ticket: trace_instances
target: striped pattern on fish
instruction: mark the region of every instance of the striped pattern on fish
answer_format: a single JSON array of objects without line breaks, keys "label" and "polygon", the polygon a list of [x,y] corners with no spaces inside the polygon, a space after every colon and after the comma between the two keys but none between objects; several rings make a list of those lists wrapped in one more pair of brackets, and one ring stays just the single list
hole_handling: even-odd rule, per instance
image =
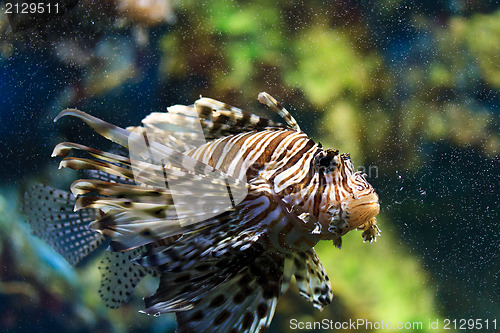
[{"label": "striped pattern on fish", "polygon": [[[143,119],[143,127],[120,128],[78,110],[65,110],[56,119],[68,115],[80,118],[100,134],[131,151],[130,156],[107,152],[74,143],[60,143],[52,155],[64,158],[59,166],[88,171],[89,178],[76,180],[71,187],[72,194],[42,186],[25,195],[25,212],[37,235],[47,240],[73,264],[84,258],[106,239],[110,239],[110,248],[100,265],[103,281],[99,291],[107,306],[118,307],[126,300],[144,275],[159,275],[160,283],[156,293],[145,299],[145,314],[176,312],[180,332],[263,332],[270,324],[279,297],[287,288],[294,275],[301,293],[319,310],[332,301],[332,291],[329,279],[313,248],[320,240],[330,240],[340,248],[342,236],[354,229],[363,230],[363,240],[372,242],[379,233],[375,217],[379,211],[378,195],[360,172],[355,172],[349,156],[332,149],[324,149],[305,134],[290,113],[268,94],[260,93],[259,101],[281,116],[286,124],[274,122],[212,99],[202,97],[191,106],[178,105],[168,108],[168,113],[154,113]],[[53,211],[65,211],[72,205],[79,215],[54,216]],[[66,234],[52,231],[60,226],[73,229]],[[146,153],[132,154],[133,147],[143,147]],[[92,158],[69,156],[72,152],[87,154]],[[52,193],[67,200],[52,199]],[[53,226],[46,233],[43,225]],[[82,240],[72,245],[71,239]]]}]

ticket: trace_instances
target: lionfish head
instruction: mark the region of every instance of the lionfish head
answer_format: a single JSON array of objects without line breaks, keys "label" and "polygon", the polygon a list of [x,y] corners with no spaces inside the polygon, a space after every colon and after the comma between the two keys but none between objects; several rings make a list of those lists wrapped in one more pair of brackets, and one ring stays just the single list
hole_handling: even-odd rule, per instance
[{"label": "lionfish head", "polygon": [[330,149],[319,151],[315,159],[315,165],[317,172],[324,176],[325,182],[325,194],[320,205],[320,210],[319,219],[321,224],[326,227],[325,238],[332,239],[338,238],[353,229],[367,229],[372,226],[378,230],[376,227],[376,217],[380,211],[379,199],[372,186],[367,182],[363,173],[359,171],[355,172],[349,154],[339,154],[338,150]]}]

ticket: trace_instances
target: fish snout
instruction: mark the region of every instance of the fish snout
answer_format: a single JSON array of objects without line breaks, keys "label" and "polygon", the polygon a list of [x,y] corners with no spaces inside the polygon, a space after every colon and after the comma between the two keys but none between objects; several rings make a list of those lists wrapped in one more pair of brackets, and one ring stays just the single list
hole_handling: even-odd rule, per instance
[{"label": "fish snout", "polygon": [[380,207],[378,195],[374,192],[357,198],[353,198],[347,201],[345,205],[346,213],[346,220],[349,226],[349,230],[355,229],[361,226],[378,215],[380,211]]}]

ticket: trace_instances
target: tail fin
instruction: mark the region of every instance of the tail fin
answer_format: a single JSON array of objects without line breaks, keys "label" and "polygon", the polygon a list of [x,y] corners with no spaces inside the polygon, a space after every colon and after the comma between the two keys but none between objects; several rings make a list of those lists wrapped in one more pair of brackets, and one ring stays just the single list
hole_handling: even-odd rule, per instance
[{"label": "tail fin", "polygon": [[74,212],[75,197],[71,193],[46,186],[38,184],[31,187],[31,189],[25,193],[22,210],[35,235],[47,242],[72,265],[75,265],[92,252],[100,245],[104,242],[105,238],[97,232],[88,229],[88,225],[98,217],[98,210],[92,209],[84,209]]}]

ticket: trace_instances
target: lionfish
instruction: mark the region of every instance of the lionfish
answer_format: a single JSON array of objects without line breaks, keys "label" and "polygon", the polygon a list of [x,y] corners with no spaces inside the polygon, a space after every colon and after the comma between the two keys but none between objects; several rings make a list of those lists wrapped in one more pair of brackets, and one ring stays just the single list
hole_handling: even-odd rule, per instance
[{"label": "lionfish", "polygon": [[[210,98],[200,98],[192,106],[174,105],[165,113],[152,113],[142,121],[143,126],[123,129],[75,109],[63,110],[54,121],[67,115],[79,118],[101,135],[121,146],[122,151],[106,152],[75,143],[63,142],[55,147],[53,155],[64,158],[59,166],[83,171],[89,178],[76,180],[71,186],[71,193],[37,184],[25,196],[24,210],[35,235],[44,239],[71,264],[76,264],[107,242],[109,246],[99,267],[103,276],[99,292],[107,307],[116,308],[126,301],[145,275],[159,276],[159,285],[154,295],[144,298],[146,314],[176,313],[179,332],[264,332],[270,324],[280,295],[286,290],[294,276],[300,293],[320,310],[331,302],[333,296],[330,281],[314,249],[319,240],[330,240],[340,249],[342,236],[354,229],[362,230],[363,241],[373,241],[380,233],[375,221],[379,210],[378,196],[360,171],[355,172],[349,154],[341,154],[335,149],[324,149],[305,134],[290,113],[267,93],[260,93],[257,99],[283,118],[284,123],[272,121]],[[79,151],[91,158],[69,157],[70,151]]]}]

